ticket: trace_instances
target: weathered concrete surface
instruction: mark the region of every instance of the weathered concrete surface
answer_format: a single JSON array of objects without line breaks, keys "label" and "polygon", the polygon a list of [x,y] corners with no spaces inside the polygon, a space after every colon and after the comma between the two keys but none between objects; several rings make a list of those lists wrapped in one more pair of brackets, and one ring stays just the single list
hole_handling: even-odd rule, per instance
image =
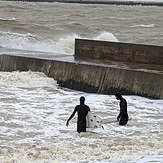
[{"label": "weathered concrete surface", "polygon": [[122,62],[113,62],[105,60],[84,60],[80,58],[76,58],[70,55],[61,55],[51,53],[35,52],[3,48],[0,48],[0,71],[17,71],[15,70],[24,71],[29,71],[27,70],[44,72],[47,76],[52,77],[57,81],[59,85],[73,89],[89,92],[108,94],[114,94],[118,91],[124,94],[135,94],[148,97],[157,98],[163,99],[163,65],[156,65],[136,64],[130,64]]},{"label": "weathered concrete surface", "polygon": [[80,39],[76,39],[75,42],[75,56],[85,57],[86,58],[105,59],[115,61],[129,62],[136,63],[155,64],[163,65],[163,46],[142,45],[138,44],[134,44],[115,42],[97,41]]}]

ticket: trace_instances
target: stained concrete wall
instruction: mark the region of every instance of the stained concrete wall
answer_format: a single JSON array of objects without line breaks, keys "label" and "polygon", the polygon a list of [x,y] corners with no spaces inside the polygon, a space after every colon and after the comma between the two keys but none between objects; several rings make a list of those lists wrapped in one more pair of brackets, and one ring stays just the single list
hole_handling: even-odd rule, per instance
[{"label": "stained concrete wall", "polygon": [[100,93],[107,94],[114,94],[118,91],[124,94],[135,94],[154,98],[158,98],[163,99],[163,74],[158,72],[148,72],[137,70],[126,69],[116,68],[111,67],[108,65],[95,64],[91,63],[75,61],[76,60],[70,61],[60,61],[56,59],[42,59],[33,57],[29,57],[8,55],[0,55],[0,71],[17,71],[15,70],[24,71],[29,71],[27,70],[44,72],[47,76],[52,77],[57,81],[59,85],[77,90],[88,92]]},{"label": "stained concrete wall", "polygon": [[106,59],[115,61],[130,62],[137,63],[154,64],[163,65],[163,46],[142,45],[136,44],[132,44],[115,42],[97,41],[80,39],[76,39],[75,42],[75,56],[83,57],[87,58]]}]

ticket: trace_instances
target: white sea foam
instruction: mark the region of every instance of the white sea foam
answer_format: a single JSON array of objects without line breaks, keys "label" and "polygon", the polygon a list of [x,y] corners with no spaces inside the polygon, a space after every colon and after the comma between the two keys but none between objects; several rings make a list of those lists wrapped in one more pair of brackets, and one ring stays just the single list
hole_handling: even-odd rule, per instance
[{"label": "white sea foam", "polygon": [[[30,50],[37,51],[50,52],[64,54],[74,54],[74,50],[75,38],[83,38],[83,37],[80,36],[76,34],[69,35],[65,35],[65,36],[56,41],[52,40],[46,40],[36,35],[33,35],[29,33],[25,34],[14,33],[10,32],[0,32],[0,45],[3,47],[5,47],[17,49]],[[104,41],[112,41],[117,42],[118,40],[112,33],[108,32],[102,32],[102,33],[92,38],[84,38],[85,39],[95,40]]]},{"label": "white sea foam", "polygon": [[87,129],[87,132],[79,135],[76,131],[76,115],[70,122],[69,128],[65,126],[66,121],[72,112],[74,108],[79,102],[79,97],[83,95],[86,97],[86,102],[90,107],[92,111],[96,113],[109,122],[111,120],[116,120],[116,117],[119,111],[119,103],[114,96],[108,95],[92,94],[75,91],[58,87],[56,83],[52,78],[48,78],[42,73],[28,71],[30,72],[0,72],[0,83],[1,87],[0,94],[1,99],[0,104],[0,154],[1,162],[20,162],[29,163],[36,162],[71,163],[82,163],[86,162],[93,163],[115,163],[126,162],[139,163],[137,162],[145,163],[154,161],[158,163],[161,163],[163,156],[163,113],[163,100],[156,100],[135,96],[124,96],[128,102],[128,109],[130,120],[126,126],[119,126],[117,122],[104,123],[104,129],[100,128],[92,129]]},{"label": "white sea foam", "polygon": [[[60,38],[58,42],[56,43],[57,47],[62,47],[63,49],[62,53],[70,54],[74,54],[75,40],[75,38],[82,39],[82,38],[82,37],[78,35],[74,34],[72,35],[68,35],[63,38]],[[84,38],[83,39],[97,40],[102,41],[111,41],[118,42],[118,40],[112,33],[108,32],[102,32],[101,34],[95,37],[91,38]]]},{"label": "white sea foam", "polygon": [[60,49],[63,49],[62,53],[70,54],[74,54],[75,39],[76,38],[82,38],[78,35],[75,34],[71,35],[67,35],[59,39],[59,40],[56,44],[57,47],[60,47]]},{"label": "white sea foam", "polygon": [[154,24],[144,25],[146,24],[142,24],[138,25],[134,25],[130,27],[138,27],[151,28],[155,27],[155,25]]},{"label": "white sea foam", "polygon": [[50,52],[59,53],[63,54],[64,52],[64,51],[61,46],[57,46],[56,42],[55,42],[51,40],[45,40],[36,35],[33,35],[29,33],[25,34],[14,33],[10,32],[0,32],[0,45],[3,47],[5,47],[17,49],[29,50],[38,51]]},{"label": "white sea foam", "polygon": [[21,87],[31,87],[29,88],[40,86],[38,87],[42,86],[42,87],[51,85],[55,85],[56,83],[53,79],[49,78],[46,77],[44,73],[36,72],[34,73],[30,71],[26,72],[21,72],[21,73],[18,71],[16,71],[12,73],[8,72],[0,72],[0,85],[3,86]]},{"label": "white sea foam", "polygon": [[4,18],[0,18],[0,21],[15,21],[17,19],[13,17],[8,19]]},{"label": "white sea foam", "polygon": [[118,40],[115,35],[109,32],[104,31],[104,33],[103,31],[100,35],[93,38],[91,39],[96,40],[105,41],[109,41],[118,42]]}]

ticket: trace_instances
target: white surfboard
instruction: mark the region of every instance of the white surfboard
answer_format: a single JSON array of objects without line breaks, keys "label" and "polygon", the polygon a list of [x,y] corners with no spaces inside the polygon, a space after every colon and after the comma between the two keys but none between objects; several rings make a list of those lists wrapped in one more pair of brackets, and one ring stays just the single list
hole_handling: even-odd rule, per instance
[{"label": "white surfboard", "polygon": [[89,111],[86,118],[87,120],[87,128],[96,128],[103,127],[102,124],[102,120],[99,116],[94,113]]}]

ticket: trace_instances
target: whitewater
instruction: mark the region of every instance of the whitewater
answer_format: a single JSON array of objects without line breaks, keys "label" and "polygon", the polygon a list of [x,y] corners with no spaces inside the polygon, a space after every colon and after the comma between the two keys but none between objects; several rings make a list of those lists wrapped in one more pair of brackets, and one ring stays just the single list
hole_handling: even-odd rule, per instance
[{"label": "whitewater", "polygon": [[[130,117],[129,123],[125,126],[119,126],[118,122],[114,122],[119,111],[119,106],[118,102],[113,95],[109,95],[92,94],[70,90],[68,89],[59,87],[53,79],[46,77],[43,73],[30,71],[28,72],[0,72],[1,90],[0,92],[1,98],[0,104],[1,108],[0,113],[0,143],[0,154],[1,162],[77,162],[144,162],[156,162],[161,163],[163,158],[163,133],[162,112],[163,100],[156,100],[135,96],[124,96],[128,102],[128,109]],[[79,104],[79,100],[80,96],[85,96],[86,100],[86,104],[90,106],[91,110],[101,116],[104,122],[103,127],[105,128],[87,129],[86,133],[77,134],[76,129],[76,115],[72,120],[69,127],[66,127],[66,121],[72,112],[75,105]]]},{"label": "whitewater", "polygon": [[[119,126],[116,118],[119,112],[119,101],[116,100],[114,95],[107,95],[87,93],[68,89],[58,86],[57,82],[53,79],[40,72],[23,72],[16,71],[12,72],[0,72],[0,154],[0,162],[5,163],[107,163],[163,163],[163,100],[159,99],[151,99],[143,97],[130,95],[123,95],[128,103],[128,111],[130,119],[126,126]],[[163,23],[162,19],[163,11],[161,7],[151,6],[150,7],[136,6],[95,5],[50,3],[10,2],[0,1],[0,46],[4,47],[36,51],[52,52],[53,53],[74,55],[74,42],[75,38],[83,38],[97,40],[120,42],[138,43],[163,46]],[[66,121],[79,101],[80,96],[85,96],[87,105],[89,105],[91,110],[101,117],[104,121],[103,128],[87,129],[87,132],[79,134],[76,131],[76,122],[77,114],[70,122],[70,126],[66,128]]]}]

